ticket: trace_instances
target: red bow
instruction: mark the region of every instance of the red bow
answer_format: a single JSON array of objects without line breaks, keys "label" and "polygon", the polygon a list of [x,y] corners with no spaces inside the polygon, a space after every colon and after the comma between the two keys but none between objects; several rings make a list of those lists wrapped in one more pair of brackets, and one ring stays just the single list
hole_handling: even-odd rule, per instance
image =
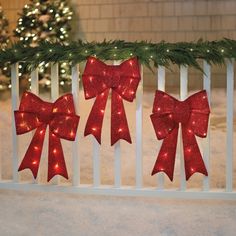
[{"label": "red bow", "polygon": [[207,132],[209,115],[210,111],[206,91],[204,90],[191,96],[184,101],[179,101],[162,91],[156,91],[153,109],[153,114],[150,116],[157,136],[158,140],[164,139],[153,170],[152,175],[162,171],[166,173],[171,181],[173,181],[173,176],[175,160],[179,123],[181,123],[184,155],[186,181],[196,172],[202,173],[207,176],[208,174],[201,155],[195,136],[196,135],[203,138],[207,136]]},{"label": "red bow", "polygon": [[139,64],[137,58],[132,58],[119,65],[107,65],[101,61],[93,57],[89,57],[82,77],[85,95],[86,100],[96,97],[95,101],[87,121],[84,134],[85,136],[91,134],[95,137],[101,145],[101,131],[105,108],[109,93],[110,88],[112,89],[111,104],[111,145],[115,144],[119,139],[123,139],[130,143],[131,143],[131,139],[123,103],[123,99],[132,102],[135,97],[135,95],[139,82],[141,78]]},{"label": "red bow", "polygon": [[35,133],[21,164],[18,171],[29,168],[32,172],[35,179],[37,176],[42,150],[47,125],[49,125],[49,139],[48,162],[48,182],[56,175],[60,175],[68,179],[68,176],[61,143],[60,138],[61,138],[73,141],[75,138],[79,120],[79,116],[75,115],[75,111],[72,94],[68,94],[61,97],[53,103],[45,102],[35,95],[29,92],[25,92],[22,96],[21,103],[18,111],[15,111],[15,117],[16,131],[17,135],[26,133],[32,130],[36,129]]}]

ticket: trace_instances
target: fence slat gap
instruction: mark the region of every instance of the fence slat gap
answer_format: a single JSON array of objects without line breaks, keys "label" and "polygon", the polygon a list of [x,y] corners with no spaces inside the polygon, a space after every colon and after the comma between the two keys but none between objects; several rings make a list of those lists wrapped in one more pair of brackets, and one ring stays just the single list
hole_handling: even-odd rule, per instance
[{"label": "fence slat gap", "polygon": [[[79,135],[77,131],[75,140],[72,144],[72,185],[74,186],[78,186],[80,183],[80,167],[79,148]],[[72,91],[74,102],[76,114],[79,114],[79,71],[79,65],[77,65],[72,67]]]},{"label": "fence slat gap", "polygon": [[[165,91],[165,67],[163,66],[159,66],[157,72],[157,89],[163,91]],[[164,187],[164,174],[162,171],[160,174],[159,172],[157,177],[158,185],[158,189],[163,189]]]},{"label": "fence slat gap", "polygon": [[19,159],[18,154],[19,156],[19,150],[18,137],[16,134],[16,129],[14,119],[14,111],[17,110],[18,110],[19,102],[19,73],[18,68],[19,64],[17,63],[16,63],[11,66],[11,89],[12,109],[12,149],[13,147],[12,153],[12,157],[13,181],[15,182],[19,182],[18,165]]},{"label": "fence slat gap", "polygon": [[233,123],[234,101],[233,102],[234,95],[234,59],[230,59],[232,60],[226,60],[227,70],[227,121],[227,147],[226,168],[226,191],[231,192],[233,189],[233,134],[234,130]]}]

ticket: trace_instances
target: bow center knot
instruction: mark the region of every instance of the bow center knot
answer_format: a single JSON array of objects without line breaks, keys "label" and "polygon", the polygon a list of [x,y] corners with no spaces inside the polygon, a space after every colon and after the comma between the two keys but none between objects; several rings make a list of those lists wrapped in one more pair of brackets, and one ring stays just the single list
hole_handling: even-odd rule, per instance
[{"label": "bow center knot", "polygon": [[118,87],[120,82],[120,71],[118,66],[112,66],[112,76],[111,87],[114,88]]},{"label": "bow center knot", "polygon": [[190,114],[190,108],[188,104],[188,103],[180,101],[178,102],[177,102],[174,108],[174,111],[173,116],[174,120],[178,123],[186,123],[188,121]]},{"label": "bow center knot", "polygon": [[39,121],[40,121],[45,124],[49,124],[52,119],[54,114],[53,113],[53,108],[51,104],[43,104],[40,109],[38,113],[39,115]]}]

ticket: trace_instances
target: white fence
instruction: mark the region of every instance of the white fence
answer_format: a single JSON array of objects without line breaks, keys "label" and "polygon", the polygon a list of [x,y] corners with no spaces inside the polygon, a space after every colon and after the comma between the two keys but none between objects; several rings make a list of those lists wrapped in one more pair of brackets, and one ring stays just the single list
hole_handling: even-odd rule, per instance
[{"label": "white fence", "polygon": [[[198,189],[187,189],[185,177],[184,162],[182,154],[180,160],[181,173],[180,176],[180,185],[178,189],[168,188],[164,188],[164,179],[166,178],[162,172],[157,175],[157,186],[148,188],[143,186],[143,168],[142,145],[143,141],[142,136],[143,132],[142,128],[143,104],[143,68],[141,68],[142,80],[138,88],[136,96],[136,125],[135,160],[136,164],[135,169],[135,186],[123,186],[121,180],[121,147],[118,141],[114,147],[114,186],[109,186],[101,185],[100,160],[100,146],[94,138],[92,143],[93,153],[93,185],[80,184],[80,152],[79,148],[80,142],[78,135],[72,145],[72,183],[66,185],[60,183],[60,178],[57,178],[53,183],[43,184],[37,181],[33,181],[29,183],[22,182],[19,178],[18,168],[20,161],[18,149],[18,137],[16,134],[14,122],[12,122],[12,144],[13,148],[12,161],[13,176],[12,180],[5,180],[1,179],[3,171],[1,158],[0,161],[0,189],[38,190],[43,191],[54,191],[72,193],[115,195],[150,196],[184,198],[200,199],[204,198],[215,199],[236,199],[236,193],[233,189],[233,128],[233,120],[234,66],[234,61],[226,61],[227,69],[226,73],[227,85],[227,147],[225,151],[226,171],[225,189],[210,189],[210,179],[212,174],[212,170],[210,164],[210,155],[212,146],[210,145],[211,136],[209,128],[205,147],[203,151],[203,158],[208,171],[209,176],[203,178],[202,188]],[[12,74],[12,118],[13,116],[13,111],[18,109],[19,101],[18,63],[13,65],[11,70]],[[76,108],[79,115],[84,115],[79,110],[80,97],[79,96],[79,66],[72,67],[72,91]],[[56,100],[59,96],[58,64],[52,64],[51,69],[51,97],[52,101]],[[181,100],[185,99],[188,95],[188,67],[180,66],[180,96]],[[204,60],[203,65],[204,70],[203,77],[203,88],[207,90],[210,103],[211,100],[211,66]],[[165,91],[165,68],[160,66],[157,72],[157,89]],[[31,91],[37,95],[39,91],[38,82],[38,70],[34,70],[31,75]]]}]

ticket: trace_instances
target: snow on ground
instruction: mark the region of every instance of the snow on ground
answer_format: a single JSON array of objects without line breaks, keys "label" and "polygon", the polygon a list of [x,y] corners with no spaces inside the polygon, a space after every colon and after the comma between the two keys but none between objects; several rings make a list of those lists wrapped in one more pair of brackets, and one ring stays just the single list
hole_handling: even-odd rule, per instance
[{"label": "snow on ground", "polygon": [[50,235],[63,236],[127,236],[188,236],[192,235],[209,236],[234,236],[236,231],[236,223],[235,225],[236,211],[235,202],[213,201],[208,201],[198,200],[192,201],[184,200],[172,200],[151,198],[131,197],[118,197],[86,196],[56,193],[42,193],[6,191],[0,190],[0,235],[7,236],[26,236],[30,235],[39,236],[46,236]]},{"label": "snow on ground", "polygon": [[[233,222],[236,216],[236,202],[212,201],[199,201],[163,200],[151,198],[106,197],[96,196],[82,196],[66,194],[48,193],[28,193],[0,190],[0,235],[83,235],[169,235],[217,235],[235,235],[236,226]],[[226,133],[226,95],[225,90],[217,89],[212,90],[211,139],[210,183],[212,188],[225,186]],[[154,95],[154,91],[150,92],[146,91],[144,95],[143,108],[144,114],[143,131],[143,178],[145,186],[156,186],[157,180],[156,176],[152,177],[150,173],[155,162],[161,142],[156,139],[149,117],[151,113]],[[131,145],[121,141],[122,155],[122,185],[134,185],[135,181],[135,102],[129,103],[125,102],[125,107],[132,138],[133,144]],[[79,137],[81,172],[81,183],[92,183],[92,149],[90,137],[83,138],[83,130],[93,101],[84,101],[82,93],[79,111],[81,118],[79,126]],[[11,144],[11,134],[10,99],[0,100],[0,147],[3,166],[3,178],[8,179],[12,177],[11,164],[12,149]],[[110,101],[106,107],[104,123],[102,134],[101,159],[101,184],[114,184],[114,149],[110,145]],[[47,142],[45,138],[44,149],[40,166],[41,170],[40,180],[45,183],[47,171]],[[63,141],[63,147],[66,159],[67,167],[71,178],[71,142]],[[29,134],[19,136],[20,144],[20,157],[22,158],[33,135]],[[179,158],[176,159],[174,183],[165,178],[165,187],[179,187]],[[203,178],[200,174],[195,174],[188,183],[188,187],[201,187]],[[26,170],[20,173],[21,180],[30,180],[33,176]],[[234,188],[236,185],[236,164],[234,160]],[[205,146],[205,141],[198,139],[201,148]],[[48,99],[48,94],[44,94],[40,96]],[[236,143],[235,131],[234,133],[234,147]]]}]

